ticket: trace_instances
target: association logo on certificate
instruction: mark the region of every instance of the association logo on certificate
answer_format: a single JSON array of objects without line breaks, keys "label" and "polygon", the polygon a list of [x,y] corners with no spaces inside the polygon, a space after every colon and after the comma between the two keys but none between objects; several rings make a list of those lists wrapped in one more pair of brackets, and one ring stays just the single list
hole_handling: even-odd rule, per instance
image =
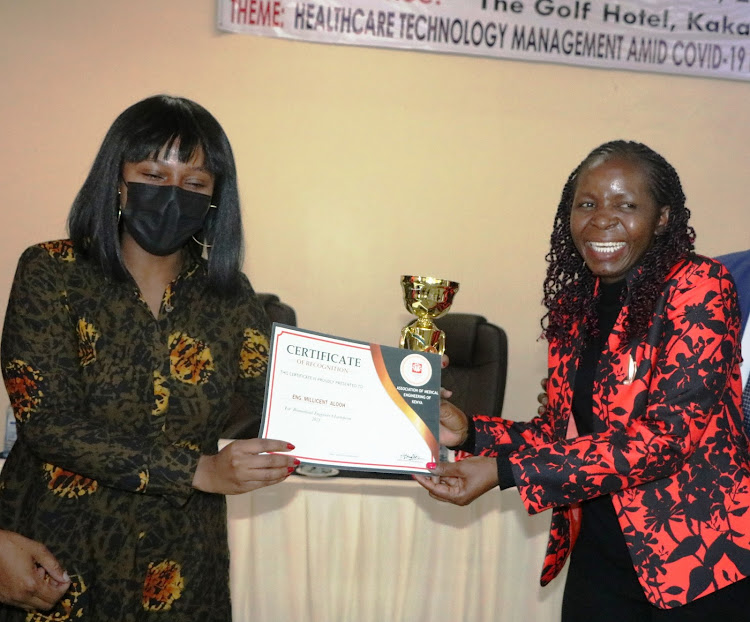
[{"label": "association logo on certificate", "polygon": [[439,355],[345,339],[274,323],[261,433],[261,437],[279,439],[295,444],[293,455],[303,463],[344,469],[402,473],[428,473],[425,464],[438,461],[439,449],[438,440],[441,359]]}]

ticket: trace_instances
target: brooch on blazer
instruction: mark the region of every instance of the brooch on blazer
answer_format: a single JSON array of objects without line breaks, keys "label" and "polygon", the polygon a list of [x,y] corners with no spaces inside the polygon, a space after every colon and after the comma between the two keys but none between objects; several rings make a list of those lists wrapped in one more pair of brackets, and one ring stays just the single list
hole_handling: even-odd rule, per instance
[{"label": "brooch on blazer", "polygon": [[637,370],[637,366],[635,360],[631,354],[629,360],[628,369],[628,373],[627,377],[622,384],[628,385],[632,383],[635,378]]}]

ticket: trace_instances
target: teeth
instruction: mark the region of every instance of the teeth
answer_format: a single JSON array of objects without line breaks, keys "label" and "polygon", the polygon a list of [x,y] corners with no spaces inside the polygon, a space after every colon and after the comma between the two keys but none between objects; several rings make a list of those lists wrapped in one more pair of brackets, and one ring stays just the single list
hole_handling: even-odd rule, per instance
[{"label": "teeth", "polygon": [[613,253],[625,247],[626,244],[623,242],[609,242],[603,243],[591,242],[586,243],[597,253]]}]

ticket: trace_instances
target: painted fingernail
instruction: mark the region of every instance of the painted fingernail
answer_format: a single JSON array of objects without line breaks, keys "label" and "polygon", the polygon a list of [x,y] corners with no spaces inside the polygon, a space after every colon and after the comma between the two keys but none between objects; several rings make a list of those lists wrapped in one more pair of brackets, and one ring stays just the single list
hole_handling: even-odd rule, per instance
[{"label": "painted fingernail", "polygon": [[287,447],[290,451],[291,450],[295,449],[295,445],[291,444],[292,443],[287,443]]},{"label": "painted fingernail", "polygon": [[426,464],[426,468],[429,470],[431,470],[435,469],[437,465],[433,462],[430,462]]},{"label": "painted fingernail", "polygon": [[294,467],[288,467],[288,473],[290,473],[290,474],[294,472]]},{"label": "painted fingernail", "polygon": [[296,459],[294,461],[294,465],[295,467],[300,465],[301,464],[300,460]]}]

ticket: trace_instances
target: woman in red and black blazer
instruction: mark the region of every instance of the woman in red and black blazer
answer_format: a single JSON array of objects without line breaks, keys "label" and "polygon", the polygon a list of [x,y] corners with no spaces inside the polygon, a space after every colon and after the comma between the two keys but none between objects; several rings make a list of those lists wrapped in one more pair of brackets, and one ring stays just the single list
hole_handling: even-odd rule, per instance
[{"label": "woman in red and black blazer", "polygon": [[499,484],[501,488],[516,487],[529,514],[552,508],[552,522],[541,582],[549,583],[571,557],[563,603],[563,621],[614,620],[686,620],[745,619],[750,604],[750,487],[748,440],[742,431],[739,335],[740,318],[733,281],[721,263],[693,254],[694,236],[679,179],[672,166],[651,149],[637,142],[613,141],[593,150],[571,175],[563,191],[552,234],[543,298],[548,311],[543,333],[549,343],[549,402],[545,413],[526,423],[479,414],[470,419],[446,401],[441,411],[441,441],[478,455],[452,464],[429,465],[440,478],[416,477],[433,497],[463,505]]}]

